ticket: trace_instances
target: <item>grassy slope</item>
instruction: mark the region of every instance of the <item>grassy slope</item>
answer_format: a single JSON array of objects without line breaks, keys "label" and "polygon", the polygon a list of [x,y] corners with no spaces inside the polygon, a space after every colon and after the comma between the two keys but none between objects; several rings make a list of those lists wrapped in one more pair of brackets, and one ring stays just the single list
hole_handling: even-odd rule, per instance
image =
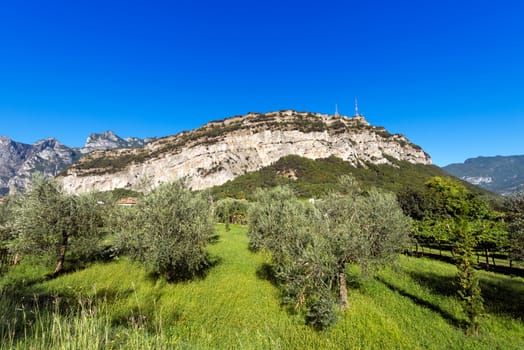
[{"label": "grassy slope", "polygon": [[[256,276],[257,271],[268,257],[248,252],[244,227],[232,225],[232,231],[227,233],[220,227],[220,241],[211,247],[212,254],[220,260],[204,279],[171,285],[149,278],[141,267],[124,259],[117,262],[96,264],[86,269],[49,281],[26,285],[24,294],[39,293],[41,302],[54,300],[49,314],[42,305],[31,327],[26,327],[26,335],[16,340],[6,336],[6,324],[14,313],[31,315],[35,308],[30,302],[23,311],[17,304],[18,311],[13,311],[14,304],[3,298],[0,302],[0,311],[4,315],[0,330],[1,343],[4,348],[111,348],[147,348],[248,349],[336,349],[340,348],[361,349],[513,349],[524,348],[524,280],[482,272],[482,283],[486,290],[487,315],[483,318],[481,336],[467,338],[459,327],[464,317],[450,287],[456,268],[441,262],[402,257],[399,270],[388,269],[380,273],[378,278],[366,281],[357,289],[350,289],[350,308],[333,328],[324,332],[316,332],[305,326],[300,316],[290,314],[279,305],[278,290],[269,282]],[[75,305],[82,304],[81,310],[74,318],[57,305],[56,299],[44,296],[57,295]],[[21,283],[24,266],[3,279],[4,284]],[[28,278],[29,272],[39,273],[33,264],[26,270],[24,280]]]},{"label": "grassy slope", "polygon": [[[314,160],[294,155],[290,155],[282,158],[273,164],[257,171],[244,174],[231,181],[211,189],[216,198],[250,196],[257,187],[268,188],[280,185],[289,185],[294,189],[298,196],[306,198],[311,197],[319,197],[338,188],[338,180],[341,175],[351,174],[365,187],[373,186],[397,193],[406,188],[422,188],[427,180],[435,176],[451,176],[437,166],[431,165],[413,164],[406,161],[401,161],[391,158],[390,161],[396,166],[369,164],[365,167],[353,167],[350,163],[335,157]],[[471,191],[483,194],[490,194],[487,191],[468,183],[464,183]],[[297,179],[290,179],[285,176],[291,170]]]}]

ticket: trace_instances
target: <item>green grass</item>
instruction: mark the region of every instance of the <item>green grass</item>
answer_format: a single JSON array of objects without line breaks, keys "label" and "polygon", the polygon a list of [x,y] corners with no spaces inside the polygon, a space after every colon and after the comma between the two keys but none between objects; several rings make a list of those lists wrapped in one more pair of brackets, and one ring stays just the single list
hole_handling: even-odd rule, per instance
[{"label": "green grass", "polygon": [[202,280],[172,284],[148,276],[143,268],[125,258],[109,263],[97,263],[85,269],[50,280],[41,279],[48,270],[34,262],[22,264],[0,279],[0,314],[0,348],[9,349],[142,349],[147,348],[216,349],[524,349],[524,280],[480,271],[486,306],[486,315],[482,318],[480,336],[466,337],[461,326],[465,318],[453,290],[455,267],[445,263],[422,259],[401,257],[398,267],[385,269],[374,278],[355,283],[358,287],[349,290],[350,309],[339,317],[337,324],[327,331],[317,332],[305,325],[302,317],[291,313],[281,306],[278,289],[258,273],[269,257],[247,251],[246,227],[232,225],[229,233],[220,225],[220,241],[210,247],[211,254],[219,261]]}]

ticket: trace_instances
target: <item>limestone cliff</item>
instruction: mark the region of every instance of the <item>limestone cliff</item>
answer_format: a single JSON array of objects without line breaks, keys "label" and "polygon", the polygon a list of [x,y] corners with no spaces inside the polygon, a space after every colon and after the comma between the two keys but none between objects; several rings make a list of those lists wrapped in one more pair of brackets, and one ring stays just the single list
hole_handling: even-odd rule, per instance
[{"label": "limestone cliff", "polygon": [[209,123],[195,130],[155,140],[138,149],[126,149],[106,151],[96,151],[87,155],[68,170],[62,180],[66,189],[72,192],[101,191],[123,188],[135,189],[145,182],[150,182],[153,186],[187,176],[192,189],[202,189],[221,184],[247,172],[257,170],[274,162],[284,156],[292,154],[314,159],[336,156],[357,166],[370,163],[387,165],[389,157],[414,163],[431,164],[431,159],[421,148],[411,143],[402,135],[388,133],[384,128],[372,126],[361,116],[350,118],[287,110],[263,114],[254,113]]}]

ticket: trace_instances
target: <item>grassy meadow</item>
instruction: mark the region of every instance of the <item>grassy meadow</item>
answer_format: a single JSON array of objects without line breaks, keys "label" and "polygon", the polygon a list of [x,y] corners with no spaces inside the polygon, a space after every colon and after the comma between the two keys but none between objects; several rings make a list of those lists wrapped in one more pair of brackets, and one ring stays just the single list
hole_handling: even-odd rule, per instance
[{"label": "grassy meadow", "polygon": [[280,305],[279,291],[264,274],[264,265],[270,259],[263,254],[250,252],[247,248],[246,226],[231,225],[231,231],[226,233],[223,225],[218,225],[219,240],[209,248],[216,262],[202,279],[172,284],[148,275],[141,266],[125,258],[105,263],[96,263],[86,268],[48,280],[42,278],[49,269],[34,261],[26,261],[0,277],[0,349],[297,349],[524,349],[524,279],[479,271],[486,308],[479,336],[465,336],[462,326],[465,318],[453,288],[456,267],[442,262],[401,256],[399,264],[382,270],[373,278],[350,281],[349,310],[340,314],[338,322],[329,330],[317,332],[305,325],[303,318]]}]

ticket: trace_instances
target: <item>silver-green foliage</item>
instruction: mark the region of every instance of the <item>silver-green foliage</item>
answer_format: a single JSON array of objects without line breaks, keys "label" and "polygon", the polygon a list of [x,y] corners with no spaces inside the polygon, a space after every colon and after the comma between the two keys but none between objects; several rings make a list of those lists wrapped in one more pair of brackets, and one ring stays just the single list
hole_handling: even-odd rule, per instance
[{"label": "silver-green foliage", "polygon": [[6,248],[13,235],[13,231],[11,226],[12,222],[12,218],[11,211],[12,207],[11,202],[9,200],[3,203],[0,203],[0,249]]},{"label": "silver-green foliage", "polygon": [[102,209],[97,203],[95,198],[91,195],[75,195],[66,193],[59,182],[51,179],[47,179],[37,176],[34,180],[31,189],[19,199],[13,209],[13,223],[16,234],[14,249],[16,253],[42,255],[53,254],[57,256],[57,262],[54,273],[58,274],[63,270],[66,254],[70,252],[84,255],[88,255],[95,250],[102,235],[101,230],[103,224]]},{"label": "silver-green foliage", "polygon": [[284,300],[298,308],[305,309],[306,321],[318,329],[325,328],[334,322],[335,317],[334,306],[336,300],[332,292],[332,286],[339,284],[339,299],[343,308],[347,308],[346,276],[345,271],[348,264],[356,264],[365,269],[390,262],[405,248],[409,240],[409,233],[407,221],[398,205],[394,195],[372,190],[362,194],[352,178],[342,178],[343,193],[330,196],[316,206],[297,201],[289,188],[277,188],[265,191],[259,191],[256,196],[257,201],[250,213],[250,225],[248,233],[250,240],[250,247],[254,250],[266,249],[271,252],[273,268],[284,292]]},{"label": "silver-green foliage", "polygon": [[257,202],[251,207],[248,234],[250,241],[250,248],[256,251],[265,249],[271,253],[272,265],[273,272],[282,289],[284,303],[295,309],[305,313],[307,323],[318,329],[326,328],[332,324],[335,320],[334,300],[331,291],[331,287],[336,266],[334,257],[330,249],[329,243],[321,228],[322,221],[318,210],[310,204],[298,201],[289,187],[277,187],[270,190],[258,190],[255,196]]},{"label": "silver-green foliage", "polygon": [[339,296],[342,309],[348,309],[346,282],[346,269],[349,264],[356,264],[364,271],[368,271],[391,262],[398,257],[398,253],[407,248],[410,239],[408,222],[397,202],[396,198],[393,194],[381,192],[375,189],[362,193],[353,179],[349,177],[342,177],[341,183],[345,195],[335,194],[324,200],[319,206],[324,220],[325,230],[330,243],[330,248],[337,261]]},{"label": "silver-green foliage", "polygon": [[210,206],[205,197],[201,194],[191,192],[181,181],[162,185],[140,200],[136,208],[132,208],[134,215],[133,219],[129,220],[126,232],[121,235],[121,239],[134,258],[143,262],[151,272],[164,275],[169,281],[194,277],[206,267],[209,261],[206,248],[214,234],[214,226]]}]

